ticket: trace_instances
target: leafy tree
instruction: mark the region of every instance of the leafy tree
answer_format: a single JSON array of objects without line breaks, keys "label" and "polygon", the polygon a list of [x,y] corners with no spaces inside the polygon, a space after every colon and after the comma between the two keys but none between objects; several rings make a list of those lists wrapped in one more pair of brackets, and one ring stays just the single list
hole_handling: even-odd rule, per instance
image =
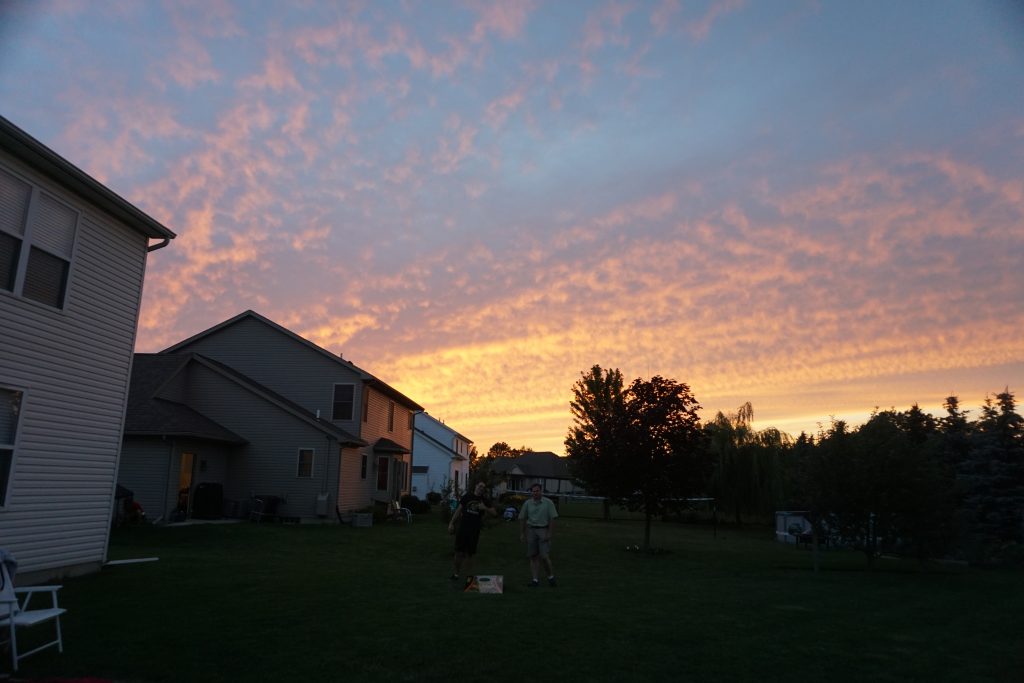
[{"label": "leafy tree", "polygon": [[907,412],[884,411],[874,413],[868,421],[854,432],[848,431],[844,423],[837,421],[818,443],[820,460],[812,460],[812,507],[826,515],[829,526],[840,538],[862,550],[871,567],[884,546],[894,551],[911,550],[921,559],[943,553],[951,541],[954,504],[952,473],[937,456],[939,442],[935,420],[915,406]]},{"label": "leafy tree", "polygon": [[624,391],[621,373],[617,370],[604,370],[595,364],[589,373],[584,373],[574,386],[574,399],[570,404],[574,421],[565,442],[575,478],[592,493],[605,496],[630,510],[643,512],[645,516],[644,550],[650,549],[651,519],[677,506],[682,499],[695,493],[704,480],[702,437],[697,412],[700,407],[687,385],[657,375],[646,382],[638,378]]}]

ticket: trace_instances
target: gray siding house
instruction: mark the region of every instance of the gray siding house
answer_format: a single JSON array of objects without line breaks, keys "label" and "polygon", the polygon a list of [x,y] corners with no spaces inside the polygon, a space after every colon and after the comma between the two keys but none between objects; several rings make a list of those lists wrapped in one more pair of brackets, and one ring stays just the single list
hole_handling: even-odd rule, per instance
[{"label": "gray siding house", "polygon": [[[152,358],[139,357],[140,367],[133,378],[132,400],[119,483],[131,490],[151,517],[179,518],[182,513],[193,517],[200,485],[223,490],[223,515],[243,517],[254,496],[273,495],[283,499],[280,515],[301,519],[330,518],[336,510],[345,513],[397,498],[410,491],[413,415],[423,408],[364,370],[253,311],[247,311],[170,347]],[[143,365],[161,366],[170,359],[188,357],[188,364],[163,379],[142,377]],[[169,401],[185,425],[173,428],[173,415],[157,415],[153,407],[166,408]],[[188,417],[206,420],[204,429],[188,424]],[[201,431],[201,444],[194,441]]]},{"label": "gray siding house", "polygon": [[275,496],[280,502],[276,511],[281,516],[301,519],[334,517],[334,510],[329,505],[337,489],[338,461],[330,456],[343,448],[356,448],[367,445],[358,438],[225,365],[196,353],[136,354],[118,483],[131,491],[133,500],[143,506],[152,521],[182,521],[189,518],[239,517],[248,514],[253,497]]},{"label": "gray siding house", "polygon": [[29,583],[96,570],[106,560],[118,462],[147,253],[166,245],[175,234],[0,116],[0,328],[4,342],[0,346],[0,545],[18,557],[20,583]]}]

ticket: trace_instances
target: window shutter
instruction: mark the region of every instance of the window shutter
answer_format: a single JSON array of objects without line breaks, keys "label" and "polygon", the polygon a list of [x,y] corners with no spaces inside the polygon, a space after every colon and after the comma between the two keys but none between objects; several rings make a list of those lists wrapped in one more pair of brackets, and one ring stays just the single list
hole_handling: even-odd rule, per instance
[{"label": "window shutter", "polygon": [[74,244],[75,230],[77,222],[77,212],[45,194],[41,194],[36,216],[33,227],[32,244],[70,261]]},{"label": "window shutter", "polygon": [[12,175],[0,169],[0,230],[17,236],[23,236],[27,211],[31,195],[31,186]]}]

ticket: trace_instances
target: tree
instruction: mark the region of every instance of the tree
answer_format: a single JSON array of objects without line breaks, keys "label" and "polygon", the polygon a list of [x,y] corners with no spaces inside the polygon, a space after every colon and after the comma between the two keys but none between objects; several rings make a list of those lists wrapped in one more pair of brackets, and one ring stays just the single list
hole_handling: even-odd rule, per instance
[{"label": "tree", "polygon": [[1024,509],[1024,420],[1016,411],[1015,397],[1008,388],[993,398],[986,397],[979,419],[973,425],[969,435],[970,449],[958,466],[958,478],[964,490],[964,510],[971,533],[978,546],[972,559],[985,562],[1000,559],[1000,554],[1012,544],[1018,544],[1023,540],[1024,522],[1021,516]]},{"label": "tree", "polygon": [[829,528],[842,539],[863,551],[870,567],[884,547],[894,551],[912,551],[921,559],[942,554],[948,547],[952,537],[954,502],[952,473],[939,456],[939,442],[935,420],[915,406],[907,412],[884,411],[874,413],[868,421],[854,432],[849,432],[843,422],[837,422],[819,440],[820,458],[811,460],[811,503],[818,512],[826,511]]},{"label": "tree", "polygon": [[573,387],[574,399],[570,405],[574,420],[565,442],[574,477],[589,491],[645,515],[644,549],[649,550],[652,518],[677,506],[682,499],[695,493],[704,480],[702,437],[697,412],[700,407],[687,385],[657,376],[645,381],[638,378],[624,391],[622,376],[618,369],[605,371],[595,364]]},{"label": "tree", "polygon": [[715,462],[711,483],[711,490],[719,507],[733,511],[737,525],[741,524],[743,514],[769,515],[781,497],[783,478],[781,473],[783,456],[792,448],[792,438],[775,428],[768,428],[760,431],[753,429],[753,407],[748,401],[737,410],[736,414],[727,416],[720,411],[706,427],[710,450]]}]

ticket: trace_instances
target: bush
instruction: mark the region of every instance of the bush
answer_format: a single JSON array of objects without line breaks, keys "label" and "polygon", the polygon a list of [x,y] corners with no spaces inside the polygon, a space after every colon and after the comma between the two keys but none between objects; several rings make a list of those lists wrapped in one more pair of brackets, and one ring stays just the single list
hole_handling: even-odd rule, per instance
[{"label": "bush", "polygon": [[426,494],[426,499],[429,504],[434,505],[439,504],[442,500],[442,496],[439,492],[431,491]]}]

